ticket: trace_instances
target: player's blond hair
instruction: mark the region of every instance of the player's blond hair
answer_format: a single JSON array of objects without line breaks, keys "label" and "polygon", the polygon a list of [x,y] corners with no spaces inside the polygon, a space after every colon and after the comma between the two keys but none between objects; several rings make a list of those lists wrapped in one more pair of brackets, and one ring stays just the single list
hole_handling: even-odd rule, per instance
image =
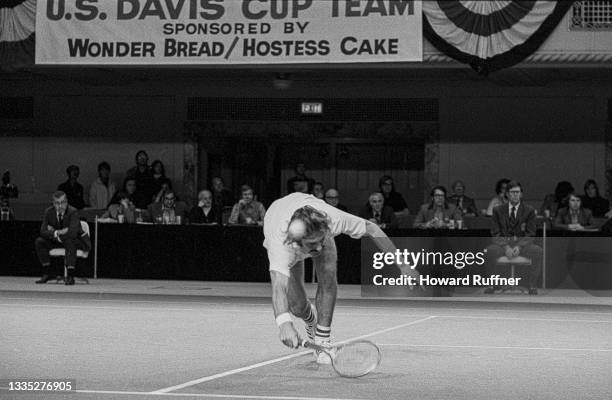
[{"label": "player's blond hair", "polygon": [[[303,238],[310,238],[322,233],[327,234],[330,230],[331,220],[326,213],[318,210],[311,206],[304,206],[304,207],[297,209],[293,214],[290,220],[289,225],[295,220],[299,220],[303,222],[306,229]],[[288,238],[285,245],[294,241]]]}]

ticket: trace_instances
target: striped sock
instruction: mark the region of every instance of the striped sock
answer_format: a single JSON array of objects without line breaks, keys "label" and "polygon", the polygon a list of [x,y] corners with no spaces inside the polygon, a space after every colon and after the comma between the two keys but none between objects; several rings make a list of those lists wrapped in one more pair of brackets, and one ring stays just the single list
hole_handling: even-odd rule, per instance
[{"label": "striped sock", "polygon": [[331,334],[331,327],[327,327],[317,324],[316,329],[316,337],[317,339],[321,339],[324,341],[329,341]]}]

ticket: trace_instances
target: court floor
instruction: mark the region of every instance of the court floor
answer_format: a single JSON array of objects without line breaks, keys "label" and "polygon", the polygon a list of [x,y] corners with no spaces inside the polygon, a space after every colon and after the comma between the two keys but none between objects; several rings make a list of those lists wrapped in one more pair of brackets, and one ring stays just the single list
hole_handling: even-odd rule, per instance
[{"label": "court floor", "polygon": [[78,391],[63,395],[10,392],[5,383],[0,390],[0,399],[52,398],[85,399],[225,398],[236,399],[612,399],[612,307],[563,304],[514,304],[434,302],[388,302],[376,300],[339,300],[332,335],[339,341],[364,337],[378,344],[383,352],[382,364],[372,373],[357,380],[338,377],[330,366],[316,365],[310,352],[286,349],[279,341],[268,299],[237,297],[168,298],[162,296],[116,297],[85,293],[72,296],[65,293],[0,293],[0,379],[74,379]]}]

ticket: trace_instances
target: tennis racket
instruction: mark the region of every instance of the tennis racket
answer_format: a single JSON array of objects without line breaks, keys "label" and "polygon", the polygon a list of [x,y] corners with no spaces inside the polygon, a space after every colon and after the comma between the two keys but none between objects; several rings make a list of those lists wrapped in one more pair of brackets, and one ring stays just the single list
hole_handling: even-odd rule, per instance
[{"label": "tennis racket", "polygon": [[326,347],[320,346],[308,341],[304,340],[301,343],[302,347],[324,352],[329,356],[332,361],[332,366],[337,373],[341,376],[351,378],[355,378],[363,376],[374,370],[381,363],[381,352],[377,345],[367,340],[362,340],[350,342],[331,347]]}]

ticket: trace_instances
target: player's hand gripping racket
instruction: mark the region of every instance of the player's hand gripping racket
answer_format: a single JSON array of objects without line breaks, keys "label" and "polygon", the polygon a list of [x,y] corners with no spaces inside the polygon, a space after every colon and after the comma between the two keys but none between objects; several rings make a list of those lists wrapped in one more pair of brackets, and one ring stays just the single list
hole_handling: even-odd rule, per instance
[{"label": "player's hand gripping racket", "polygon": [[365,340],[355,341],[330,347],[320,346],[308,341],[304,340],[301,342],[302,347],[324,352],[329,356],[332,361],[332,366],[337,373],[341,376],[351,378],[356,378],[367,374],[375,369],[380,364],[381,358],[381,353],[379,348],[372,342]]}]

